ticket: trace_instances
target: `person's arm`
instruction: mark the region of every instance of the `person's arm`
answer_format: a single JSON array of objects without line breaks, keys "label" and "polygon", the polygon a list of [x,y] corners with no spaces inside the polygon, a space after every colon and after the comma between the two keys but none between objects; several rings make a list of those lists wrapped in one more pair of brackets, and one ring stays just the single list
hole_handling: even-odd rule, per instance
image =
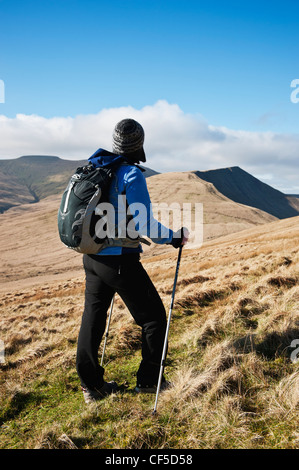
[{"label": "person's arm", "polygon": [[146,236],[151,239],[154,243],[161,244],[168,244],[172,242],[173,238],[173,231],[163,225],[154,218],[151,202],[145,178],[140,169],[135,167],[125,176],[125,189],[127,202],[137,231],[140,236]]}]

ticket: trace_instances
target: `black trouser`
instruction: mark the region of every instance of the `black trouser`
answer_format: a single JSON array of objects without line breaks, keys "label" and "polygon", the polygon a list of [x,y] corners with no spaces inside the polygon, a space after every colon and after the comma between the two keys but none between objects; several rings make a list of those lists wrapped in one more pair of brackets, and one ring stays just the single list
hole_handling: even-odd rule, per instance
[{"label": "black trouser", "polygon": [[77,370],[82,386],[92,389],[101,387],[104,382],[103,376],[104,370],[98,363],[98,352],[101,340],[105,331],[107,312],[115,291],[119,294],[129,310],[137,324],[142,327],[142,360],[137,375],[137,383],[143,386],[157,384],[159,373],[166,327],[166,312],[160,297],[150,279],[139,260],[139,253],[111,256],[83,255],[83,262],[86,274],[85,305],[78,339],[77,354]]}]

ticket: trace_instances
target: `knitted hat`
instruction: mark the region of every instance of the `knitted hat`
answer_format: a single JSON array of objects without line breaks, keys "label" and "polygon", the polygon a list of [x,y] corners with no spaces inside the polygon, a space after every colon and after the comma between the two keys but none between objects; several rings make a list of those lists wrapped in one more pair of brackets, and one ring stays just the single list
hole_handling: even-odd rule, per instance
[{"label": "knitted hat", "polygon": [[146,159],[143,147],[144,141],[144,131],[142,127],[139,123],[132,119],[124,119],[117,124],[113,132],[113,143],[112,141],[113,152],[119,155],[123,155],[136,162],[141,161],[145,162]]}]

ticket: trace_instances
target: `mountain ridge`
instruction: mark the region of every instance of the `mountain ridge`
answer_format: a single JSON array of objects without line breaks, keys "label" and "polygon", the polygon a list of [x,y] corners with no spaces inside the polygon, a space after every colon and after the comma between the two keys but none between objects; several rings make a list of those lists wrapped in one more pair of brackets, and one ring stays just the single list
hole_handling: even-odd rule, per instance
[{"label": "mountain ridge", "polygon": [[295,197],[283,193],[258,179],[238,166],[223,168],[213,170],[199,171],[194,172],[200,178],[214,185],[217,190],[235,202],[254,207],[270,214],[280,219],[299,215],[299,205]]},{"label": "mountain ridge", "polygon": [[[238,166],[203,171],[175,172],[159,173],[150,168],[142,166],[154,202],[164,201],[168,203],[175,200],[179,202],[192,201],[205,202],[205,207],[208,218],[207,223],[220,224],[219,218],[212,216],[219,213],[216,202],[217,198],[225,216],[220,220],[225,220],[227,225],[231,222],[235,223],[238,217],[247,223],[250,218],[255,223],[268,222],[272,220],[293,217],[299,215],[299,198],[294,195],[287,195],[262,182],[258,179]],[[9,208],[29,203],[33,204],[49,196],[62,194],[69,180],[70,176],[80,166],[86,165],[88,160],[66,160],[54,155],[24,155],[14,159],[0,160],[0,213],[6,212]],[[240,215],[246,212],[246,207],[252,208],[245,217]],[[237,215],[233,215],[234,207]],[[155,185],[159,188],[157,192]],[[192,176],[196,177],[196,182]]]},{"label": "mountain ridge", "polygon": [[[22,204],[35,203],[46,197],[63,192],[71,175],[79,167],[87,164],[89,160],[66,160],[57,156],[43,155],[24,155],[14,159],[6,159],[0,160],[0,214],[12,207]],[[149,168],[141,167],[145,169],[144,176],[148,177],[159,173]]]}]

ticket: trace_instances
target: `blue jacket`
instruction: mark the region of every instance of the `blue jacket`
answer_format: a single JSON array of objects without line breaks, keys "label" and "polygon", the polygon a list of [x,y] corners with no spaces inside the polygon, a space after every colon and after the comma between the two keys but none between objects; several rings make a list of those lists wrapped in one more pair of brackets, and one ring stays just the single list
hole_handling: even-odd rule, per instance
[{"label": "blue jacket", "polygon": [[[170,243],[173,237],[173,231],[160,223],[154,218],[152,208],[151,202],[147,187],[146,180],[141,169],[136,165],[128,163],[123,156],[117,155],[100,148],[88,159],[95,167],[104,166],[109,166],[113,163],[118,164],[109,189],[109,201],[114,207],[115,213],[118,217],[127,219],[127,206],[122,210],[119,206],[120,201],[119,197],[125,195],[126,201],[129,207],[132,208],[130,212],[133,217],[134,227],[140,237],[145,236],[151,239],[154,243],[161,244],[165,244]],[[103,249],[98,255],[118,255],[128,253],[139,253],[143,251],[140,242],[138,248],[131,248],[123,246],[111,246]],[[144,211],[138,211],[138,204],[143,204]],[[121,225],[120,221],[116,216],[116,224]]]}]

